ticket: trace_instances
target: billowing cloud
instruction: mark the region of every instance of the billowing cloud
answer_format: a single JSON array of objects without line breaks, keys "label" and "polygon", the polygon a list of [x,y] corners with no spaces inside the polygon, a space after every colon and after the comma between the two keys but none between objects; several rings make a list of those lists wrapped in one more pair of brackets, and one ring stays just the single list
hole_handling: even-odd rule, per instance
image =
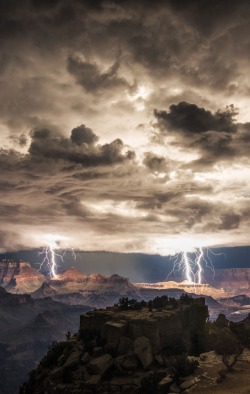
[{"label": "billowing cloud", "polygon": [[231,132],[236,131],[236,126],[233,120],[233,118],[236,113],[233,107],[229,108],[225,111],[217,111],[214,115],[210,111],[199,107],[195,104],[192,104],[184,101],[177,104],[172,104],[169,109],[169,111],[159,111],[155,110],[155,115],[158,120],[158,122],[167,128],[173,131],[173,132],[177,130],[186,133],[195,134],[210,131],[218,131]]},{"label": "billowing cloud", "polygon": [[92,144],[98,141],[98,138],[92,130],[83,125],[77,127],[72,130],[70,138],[71,138],[71,141],[77,145],[82,145],[83,143],[88,144]]},{"label": "billowing cloud", "polygon": [[31,134],[32,140],[29,150],[30,156],[41,158],[39,159],[50,158],[54,160],[61,160],[67,162],[77,163],[88,167],[90,166],[107,165],[121,163],[125,161],[134,159],[135,153],[131,150],[126,151],[124,155],[122,151],[125,145],[119,138],[109,143],[102,145],[96,145],[94,144],[99,138],[88,128],[83,125],[72,130],[70,138],[66,138],[62,136],[53,134],[50,130],[46,129],[36,130]]}]

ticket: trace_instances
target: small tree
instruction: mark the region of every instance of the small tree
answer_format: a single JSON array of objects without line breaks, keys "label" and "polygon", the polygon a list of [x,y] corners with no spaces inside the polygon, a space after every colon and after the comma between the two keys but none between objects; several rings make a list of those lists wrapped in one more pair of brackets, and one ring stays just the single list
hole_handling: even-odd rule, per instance
[{"label": "small tree", "polygon": [[239,341],[235,335],[227,328],[222,328],[218,333],[217,340],[215,344],[215,352],[218,354],[222,355],[222,361],[225,365],[226,366],[228,371],[232,371],[234,366],[238,360],[238,358],[242,353],[244,349],[244,347]]}]

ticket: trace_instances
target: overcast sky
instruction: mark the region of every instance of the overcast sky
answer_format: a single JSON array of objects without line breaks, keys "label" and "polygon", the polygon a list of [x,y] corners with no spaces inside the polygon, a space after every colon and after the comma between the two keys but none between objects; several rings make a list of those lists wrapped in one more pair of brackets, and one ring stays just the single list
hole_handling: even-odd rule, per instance
[{"label": "overcast sky", "polygon": [[0,0],[0,131],[1,141],[0,164],[0,212],[1,218],[0,251],[43,246],[52,238],[62,247],[74,247],[83,250],[99,250],[166,254],[201,246],[249,245],[250,209],[250,76],[249,72],[250,34],[250,3],[246,0],[170,0],[160,1]]}]

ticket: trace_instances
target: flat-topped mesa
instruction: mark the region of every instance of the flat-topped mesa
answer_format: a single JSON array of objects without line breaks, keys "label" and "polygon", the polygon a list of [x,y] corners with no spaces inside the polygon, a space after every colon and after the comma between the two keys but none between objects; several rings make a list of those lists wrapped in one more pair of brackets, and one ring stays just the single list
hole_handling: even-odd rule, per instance
[{"label": "flat-topped mesa", "polygon": [[111,276],[107,278],[107,283],[111,283],[113,284],[120,283],[125,284],[123,283],[129,284],[130,282],[129,283],[129,278],[125,277],[123,277],[117,274],[115,274],[111,275]]},{"label": "flat-topped mesa", "polygon": [[99,330],[101,337],[107,341],[107,345],[111,346],[115,350],[120,349],[124,343],[134,342],[138,337],[146,337],[150,342],[153,354],[157,354],[166,348],[173,349],[177,346],[183,346],[186,352],[191,353],[196,353],[203,350],[204,346],[205,330],[205,323],[208,316],[208,308],[205,304],[205,298],[195,298],[188,304],[181,304],[179,300],[176,310],[170,305],[163,308],[150,310],[146,307],[140,310],[121,310],[117,307],[113,307],[89,312],[80,316],[80,333]]},{"label": "flat-topped mesa", "polygon": [[107,286],[124,285],[133,286],[129,281],[129,279],[121,276],[117,274],[114,274],[109,277],[96,273],[86,274],[78,270],[73,266],[67,270],[61,274],[60,274],[55,278],[51,278],[50,281],[52,285],[62,285],[62,282],[68,283],[69,282],[78,283],[82,283],[88,285],[95,284],[99,284]]},{"label": "flat-topped mesa", "polygon": [[188,293],[192,293],[203,296],[211,296],[214,298],[230,297],[233,294],[228,291],[226,291],[222,288],[214,287],[211,284],[205,283],[204,284],[190,283],[186,281],[181,282],[169,281],[169,280],[164,282],[148,283],[134,283],[135,286],[142,289],[153,289],[162,290],[177,289],[181,289]]},{"label": "flat-topped mesa", "polygon": [[69,282],[75,282],[79,283],[87,281],[86,280],[87,275],[83,273],[72,266],[73,267],[71,267],[63,273],[59,275],[58,276],[58,280],[61,280]]}]

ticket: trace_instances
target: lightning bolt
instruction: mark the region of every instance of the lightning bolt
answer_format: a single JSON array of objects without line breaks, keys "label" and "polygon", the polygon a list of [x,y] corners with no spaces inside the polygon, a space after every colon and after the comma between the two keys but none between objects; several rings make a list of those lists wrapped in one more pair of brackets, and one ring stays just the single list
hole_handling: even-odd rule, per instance
[{"label": "lightning bolt", "polygon": [[202,248],[200,246],[199,250],[199,254],[197,256],[196,260],[196,264],[198,268],[197,272],[198,282],[200,285],[202,282],[202,274],[203,270],[201,265],[201,261],[202,261],[204,255],[203,252]]},{"label": "lightning bolt", "polygon": [[215,276],[215,272],[211,257],[209,255],[210,252],[213,255],[218,256],[222,255],[227,256],[223,253],[215,253],[210,249],[206,247],[206,254],[201,246],[200,248],[195,248],[190,252],[186,251],[180,252],[174,255],[170,260],[174,259],[173,264],[173,268],[169,274],[168,273],[167,280],[168,280],[170,276],[178,271],[182,271],[186,280],[191,284],[197,285],[201,285],[201,284],[206,282],[203,276],[204,271],[202,267],[202,263],[204,262],[206,267],[212,271],[213,275],[213,280]]},{"label": "lightning bolt", "polygon": [[[58,236],[57,236],[50,235],[46,236],[46,241],[47,245],[38,253],[39,256],[43,256],[43,259],[41,263],[40,262],[40,267],[38,271],[41,271],[42,267],[45,265],[49,271],[50,277],[50,278],[55,279],[59,278],[57,272],[58,268],[58,260],[63,261],[64,256],[66,252],[66,250],[65,250],[61,253],[59,253],[60,245],[60,237]],[[76,260],[76,257],[75,252],[73,248],[68,248],[70,249],[73,256],[74,260]]]},{"label": "lightning bolt", "polygon": [[192,272],[190,263],[187,252],[184,252],[183,255],[183,259],[185,268],[186,278],[188,281],[188,282],[192,283],[193,282],[191,276],[191,272]]}]

